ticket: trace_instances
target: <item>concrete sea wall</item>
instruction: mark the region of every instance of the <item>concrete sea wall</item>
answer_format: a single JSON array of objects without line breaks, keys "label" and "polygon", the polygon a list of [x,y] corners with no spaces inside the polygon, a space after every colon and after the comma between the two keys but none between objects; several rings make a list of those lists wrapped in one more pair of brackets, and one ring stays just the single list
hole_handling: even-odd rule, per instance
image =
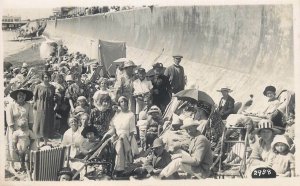
[{"label": "concrete sea wall", "polygon": [[172,54],[180,54],[184,56],[182,63],[188,77],[188,84],[210,93],[217,103],[220,96],[216,90],[226,84],[233,89],[232,95],[238,102],[247,99],[249,94],[253,94],[258,101],[265,99],[262,92],[266,85],[274,85],[279,89],[294,89],[293,29],[293,7],[286,5],[267,6],[200,6],[143,8],[134,10],[96,15],[53,21],[49,21],[45,33],[52,38],[59,38],[73,51],[83,52],[93,58],[97,57],[98,39],[118,41],[126,41],[127,47],[127,57],[131,58],[137,63],[149,69],[157,56],[165,49],[159,60],[166,66],[172,63]]}]

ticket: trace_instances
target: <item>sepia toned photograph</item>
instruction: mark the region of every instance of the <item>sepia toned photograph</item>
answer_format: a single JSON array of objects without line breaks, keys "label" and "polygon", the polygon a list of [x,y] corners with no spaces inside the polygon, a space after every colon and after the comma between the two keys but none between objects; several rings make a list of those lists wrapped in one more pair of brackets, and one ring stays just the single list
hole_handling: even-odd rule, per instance
[{"label": "sepia toned photograph", "polygon": [[86,3],[55,3],[39,7],[29,4],[25,7],[6,1],[2,9],[2,44],[1,57],[3,65],[3,124],[2,140],[4,177],[0,179],[7,182],[66,181],[110,181],[114,183],[120,181],[204,180],[263,179],[271,178],[274,182],[283,178],[292,179],[299,177],[296,147],[300,134],[295,129],[297,111],[295,104],[298,80],[297,59],[299,32],[297,26],[299,5],[292,1],[288,4],[246,4],[152,3],[147,1],[129,4],[92,2]]}]

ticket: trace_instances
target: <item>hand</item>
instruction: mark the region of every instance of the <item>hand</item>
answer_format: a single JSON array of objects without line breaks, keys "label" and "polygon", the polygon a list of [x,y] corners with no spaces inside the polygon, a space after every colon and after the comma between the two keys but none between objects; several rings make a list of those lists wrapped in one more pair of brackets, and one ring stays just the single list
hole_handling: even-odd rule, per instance
[{"label": "hand", "polygon": [[172,160],[179,158],[182,158],[182,154],[176,154],[172,156]]}]

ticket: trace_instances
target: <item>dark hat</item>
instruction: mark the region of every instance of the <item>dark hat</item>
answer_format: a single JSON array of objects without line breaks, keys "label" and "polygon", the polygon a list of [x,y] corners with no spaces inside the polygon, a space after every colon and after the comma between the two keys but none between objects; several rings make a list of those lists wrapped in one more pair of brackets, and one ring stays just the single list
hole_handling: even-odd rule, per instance
[{"label": "dark hat", "polygon": [[137,72],[140,73],[146,73],[145,69],[140,67],[140,68],[137,69]]},{"label": "dark hat", "polygon": [[163,68],[163,64],[161,63],[156,63],[151,66],[154,68]]},{"label": "dark hat", "polygon": [[97,129],[93,126],[88,126],[84,127],[84,128],[81,133],[81,134],[84,138],[88,138],[86,137],[87,133],[92,132],[95,134],[96,137],[98,134],[98,133]]},{"label": "dark hat", "polygon": [[267,86],[263,92],[264,95],[267,96],[267,92],[270,91],[274,92],[275,93],[276,92],[276,88],[273,86]]},{"label": "dark hat", "polygon": [[70,167],[64,167],[58,172],[58,176],[65,175],[69,175],[72,179],[73,175],[73,172],[72,172]]},{"label": "dark hat", "polygon": [[24,92],[22,93],[26,94],[26,98],[25,101],[27,101],[31,100],[33,96],[33,92],[29,90],[23,89],[18,89],[10,93],[10,97],[14,99],[15,100],[17,100],[17,96],[19,92]]},{"label": "dark hat", "polygon": [[180,59],[184,57],[181,55],[173,55],[173,58],[179,58]]}]

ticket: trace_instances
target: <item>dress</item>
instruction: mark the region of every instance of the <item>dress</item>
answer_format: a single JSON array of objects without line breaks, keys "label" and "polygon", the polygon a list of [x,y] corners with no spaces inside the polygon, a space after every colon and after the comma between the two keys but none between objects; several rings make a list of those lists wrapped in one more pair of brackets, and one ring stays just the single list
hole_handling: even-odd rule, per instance
[{"label": "dress", "polygon": [[111,109],[109,109],[105,111],[99,111],[99,109],[97,108],[93,108],[91,112],[89,122],[89,124],[93,125],[97,129],[99,137],[101,137],[108,131],[110,123],[115,113],[115,111]]},{"label": "dress", "polygon": [[120,113],[116,114],[112,121],[111,126],[116,129],[115,130],[117,137],[116,141],[114,142],[116,153],[115,166],[115,170],[119,171],[124,170],[125,170],[128,164],[133,162],[133,155],[138,153],[137,145],[134,135],[130,140],[130,133],[136,133],[135,118],[134,114],[131,112],[118,112]]},{"label": "dress", "polygon": [[168,77],[172,88],[172,93],[176,94],[178,92],[184,89],[185,85],[185,79],[184,68],[182,66],[178,65],[178,66],[174,64],[175,65],[170,66],[165,70],[164,75]]},{"label": "dress", "polygon": [[161,110],[163,112],[171,100],[171,91],[172,91],[170,83],[167,76],[163,75],[158,75],[160,76],[154,76],[153,81],[152,79],[153,89],[153,104],[158,106]]},{"label": "dress", "polygon": [[54,101],[55,87],[52,85],[46,86],[42,84],[40,84],[35,87],[34,94],[34,100],[36,107],[36,114],[33,127],[33,131],[37,138],[38,137],[49,137],[50,135],[54,130],[54,107],[55,103]]},{"label": "dress", "polygon": [[278,154],[272,153],[270,159],[270,163],[269,167],[270,165],[274,171],[278,174],[285,174],[286,172],[292,170],[290,169],[295,169],[295,158],[293,154],[291,153],[289,153],[285,155]]}]

